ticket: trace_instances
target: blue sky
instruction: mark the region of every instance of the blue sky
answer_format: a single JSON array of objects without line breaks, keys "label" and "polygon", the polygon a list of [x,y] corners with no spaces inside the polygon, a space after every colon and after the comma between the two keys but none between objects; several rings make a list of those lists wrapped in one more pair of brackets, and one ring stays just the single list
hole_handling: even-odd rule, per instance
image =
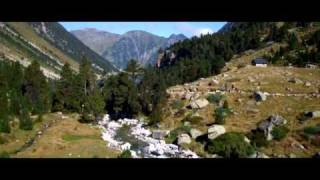
[{"label": "blue sky", "polygon": [[187,37],[198,36],[202,34],[212,33],[217,31],[227,22],[60,22],[68,31],[72,30],[76,30],[88,28],[95,28],[99,30],[103,30],[114,33],[121,34],[131,30],[142,30],[164,37],[168,37],[172,34],[179,34],[181,33],[187,36]]}]

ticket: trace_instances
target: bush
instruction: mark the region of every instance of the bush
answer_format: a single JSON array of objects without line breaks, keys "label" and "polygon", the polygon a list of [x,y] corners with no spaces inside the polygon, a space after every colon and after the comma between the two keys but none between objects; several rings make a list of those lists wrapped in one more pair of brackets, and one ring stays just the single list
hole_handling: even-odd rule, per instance
[{"label": "bush", "polygon": [[29,115],[28,111],[24,110],[23,109],[21,114],[20,115],[19,120],[20,124],[19,122],[19,128],[23,130],[32,130],[33,128],[33,123]]},{"label": "bush", "polygon": [[132,158],[131,151],[130,150],[126,150],[122,152],[118,157],[119,158]]},{"label": "bush", "polygon": [[80,118],[79,122],[84,123],[89,123],[93,121],[94,121],[94,116],[91,114],[87,113],[83,113]]},{"label": "bush", "polygon": [[183,101],[179,100],[175,100],[171,105],[173,109],[179,109],[183,108],[184,104]]},{"label": "bush", "polygon": [[264,133],[260,131],[255,131],[251,132],[248,136],[248,137],[251,141],[251,144],[255,147],[264,147],[268,146],[269,143],[266,138]]},{"label": "bush", "polygon": [[208,144],[207,148],[209,153],[212,154],[217,154],[226,158],[244,158],[254,153],[255,149],[248,143],[244,140],[245,136],[243,134],[234,132],[230,132],[222,135],[213,140],[209,141]]},{"label": "bush", "polygon": [[271,133],[274,139],[279,141],[286,137],[286,136],[289,131],[290,130],[286,127],[284,126],[280,126],[278,127],[274,127]]},{"label": "bush", "polygon": [[218,124],[225,124],[225,118],[230,114],[231,110],[228,108],[218,107],[220,108],[216,108],[215,111],[215,123]]},{"label": "bush", "polygon": [[225,96],[220,93],[214,93],[216,94],[212,94],[207,97],[207,99],[210,103],[214,103],[218,104],[221,100],[225,99]]},{"label": "bush", "polygon": [[320,125],[316,126],[308,127],[304,128],[304,133],[306,134],[313,135],[320,134]]}]

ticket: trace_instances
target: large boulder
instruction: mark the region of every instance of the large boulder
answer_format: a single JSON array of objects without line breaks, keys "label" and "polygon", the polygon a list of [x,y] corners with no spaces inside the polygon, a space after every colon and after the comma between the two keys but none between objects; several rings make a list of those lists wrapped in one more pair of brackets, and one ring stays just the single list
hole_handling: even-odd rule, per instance
[{"label": "large boulder", "polygon": [[185,144],[190,144],[191,143],[191,139],[189,135],[187,134],[180,134],[178,137],[177,145],[178,143],[178,145]]},{"label": "large boulder", "polygon": [[192,128],[190,131],[190,134],[193,139],[195,139],[200,136],[204,134],[203,133],[197,129]]},{"label": "large boulder", "polygon": [[193,109],[200,109],[208,105],[209,104],[208,100],[204,99],[198,99],[194,101],[189,104],[189,107]]},{"label": "large boulder", "polygon": [[164,139],[164,137],[169,133],[167,131],[161,130],[154,130],[152,133],[152,138],[160,140]]},{"label": "large boulder", "polygon": [[266,94],[260,91],[256,91],[255,93],[254,91],[254,96],[257,102],[258,101],[265,101],[267,98]]},{"label": "large boulder", "polygon": [[224,127],[225,126],[219,125],[213,125],[209,127],[208,130],[208,139],[211,139],[212,140],[225,133],[226,131]]},{"label": "large boulder", "polygon": [[281,126],[286,124],[287,122],[288,121],[281,116],[279,115],[272,115],[266,120],[265,120],[258,124],[258,130],[263,131],[265,135],[267,140],[269,141],[273,139],[272,133],[271,133],[275,125],[276,126]]},{"label": "large boulder", "polygon": [[298,84],[302,84],[303,82],[303,81],[297,78],[293,77],[291,78],[287,81],[293,83]]},{"label": "large boulder", "polygon": [[305,116],[312,118],[319,118],[320,116],[320,111],[310,111],[308,112],[304,112]]}]

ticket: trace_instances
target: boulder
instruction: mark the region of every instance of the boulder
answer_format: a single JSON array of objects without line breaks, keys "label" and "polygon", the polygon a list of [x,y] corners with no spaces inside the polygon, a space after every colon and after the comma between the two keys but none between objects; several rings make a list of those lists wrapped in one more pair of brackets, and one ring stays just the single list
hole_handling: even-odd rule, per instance
[{"label": "boulder", "polygon": [[312,118],[319,118],[320,116],[320,111],[310,111],[308,112],[304,112],[305,116]]},{"label": "boulder", "polygon": [[183,99],[190,100],[194,94],[195,93],[186,92],[184,96],[183,95]]},{"label": "boulder", "polygon": [[226,131],[224,127],[225,126],[219,125],[213,125],[209,127],[208,130],[208,138],[212,140],[225,133]]},{"label": "boulder", "polygon": [[120,147],[122,151],[126,150],[130,150],[131,146],[131,144],[127,142],[122,145]]},{"label": "boulder", "polygon": [[178,145],[185,144],[190,144],[191,143],[191,139],[189,135],[187,134],[180,134],[178,137],[178,142],[177,143]]},{"label": "boulder", "polygon": [[305,86],[308,87],[312,86],[311,85],[311,83],[309,82],[305,82]]},{"label": "boulder", "polygon": [[303,82],[303,81],[297,78],[293,77],[294,78],[291,78],[287,81],[289,82],[297,84],[302,84]]},{"label": "boulder", "polygon": [[198,99],[194,101],[189,104],[189,108],[190,107],[193,109],[200,109],[208,105],[209,104],[208,100],[204,99]]},{"label": "boulder", "polygon": [[274,125],[278,126],[285,125],[287,122],[288,121],[281,116],[276,114],[277,115],[273,115],[269,117],[270,123],[271,121]]},{"label": "boulder", "polygon": [[267,97],[264,93],[260,91],[256,91],[255,93],[254,91],[254,96],[257,102],[258,101],[265,101]]},{"label": "boulder", "polygon": [[247,113],[249,113],[256,114],[260,112],[260,110],[259,109],[251,108],[247,108]]},{"label": "boulder", "polygon": [[249,158],[270,158],[268,156],[263,153],[259,152],[255,152],[255,153],[249,156]]},{"label": "boulder", "polygon": [[200,136],[204,134],[202,132],[198,130],[193,128],[193,129],[190,130],[190,134],[193,139],[195,139]]},{"label": "boulder", "polygon": [[167,131],[161,130],[155,130],[153,131],[152,132],[152,138],[160,140],[163,140],[166,135],[167,135]]}]

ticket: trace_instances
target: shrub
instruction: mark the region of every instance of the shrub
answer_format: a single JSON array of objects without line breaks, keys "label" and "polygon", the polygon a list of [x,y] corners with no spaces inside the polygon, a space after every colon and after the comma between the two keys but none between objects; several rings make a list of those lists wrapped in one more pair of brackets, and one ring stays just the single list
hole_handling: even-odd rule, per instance
[{"label": "shrub", "polygon": [[320,126],[319,125],[317,126],[308,127],[304,128],[304,133],[306,134],[313,135],[320,134]]},{"label": "shrub", "polygon": [[253,146],[252,146],[244,140],[245,136],[243,134],[234,132],[230,132],[222,135],[213,140],[209,141],[208,144],[207,148],[209,153],[213,154],[217,154],[226,158],[243,158],[248,156],[254,153],[255,150],[254,150]]},{"label": "shrub", "polygon": [[171,105],[172,108],[175,109],[179,109],[183,108],[184,104],[183,101],[179,100],[175,100]]},{"label": "shrub", "polygon": [[278,127],[274,127],[271,133],[274,139],[279,141],[286,137],[286,136],[289,131],[290,130],[286,127],[284,126],[280,126]]},{"label": "shrub", "polygon": [[255,131],[251,132],[248,136],[248,137],[251,141],[251,144],[255,147],[264,147],[268,146],[269,143],[266,138],[264,133],[260,131]]},{"label": "shrub", "polygon": [[32,130],[33,128],[33,123],[31,119],[27,110],[22,110],[22,112],[19,117],[19,128],[23,130]]},{"label": "shrub", "polygon": [[126,150],[122,152],[118,157],[119,158],[132,158],[131,151],[130,150]]},{"label": "shrub", "polygon": [[93,121],[94,121],[94,116],[92,114],[86,113],[82,113],[80,118],[79,122],[84,123],[89,123]]},{"label": "shrub", "polygon": [[214,93],[216,94],[212,94],[207,97],[207,99],[210,103],[214,103],[218,104],[221,100],[225,99],[225,96],[220,93]]},{"label": "shrub", "polygon": [[230,114],[231,110],[228,108],[218,107],[220,108],[216,108],[215,111],[215,123],[218,124],[225,124],[225,118]]}]

